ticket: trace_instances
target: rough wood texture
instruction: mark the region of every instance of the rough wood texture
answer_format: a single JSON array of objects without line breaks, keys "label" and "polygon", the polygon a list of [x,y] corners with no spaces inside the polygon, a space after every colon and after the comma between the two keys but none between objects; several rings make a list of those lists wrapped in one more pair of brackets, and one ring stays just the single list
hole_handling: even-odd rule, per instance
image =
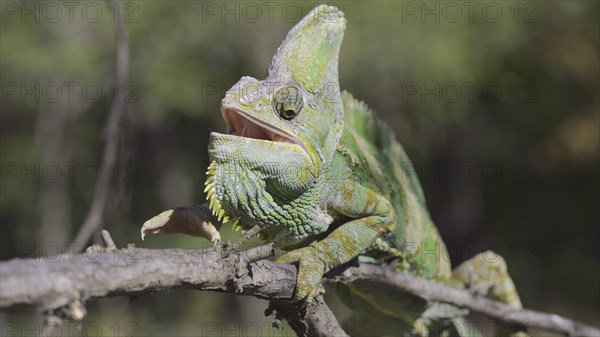
[{"label": "rough wood texture", "polygon": [[[263,246],[239,253],[223,250],[142,249],[131,246],[120,250],[93,246],[84,253],[72,256],[62,256],[51,259],[15,259],[0,263],[0,308],[7,308],[20,304],[36,306],[49,311],[61,310],[72,318],[79,319],[85,314],[84,304],[87,299],[121,295],[129,295],[184,288],[226,292],[272,300],[269,308],[277,310],[279,318],[285,318],[299,336],[346,336],[321,296],[305,308],[289,302],[295,286],[296,270],[295,266],[278,264],[268,260],[260,260],[272,256],[272,247]],[[600,336],[600,330],[557,315],[528,310],[514,310],[502,304],[476,296],[467,291],[454,289],[380,266],[370,265],[349,268],[339,275],[332,277],[327,281],[348,283],[358,279],[367,279],[393,286],[426,299],[449,303],[481,313],[502,322],[558,332],[573,336]]]}]

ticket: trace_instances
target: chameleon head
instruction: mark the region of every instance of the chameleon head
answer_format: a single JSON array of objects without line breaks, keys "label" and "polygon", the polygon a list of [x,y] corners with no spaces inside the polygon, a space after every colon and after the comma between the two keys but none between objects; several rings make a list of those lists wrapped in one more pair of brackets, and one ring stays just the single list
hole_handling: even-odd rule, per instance
[{"label": "chameleon head", "polygon": [[[228,134],[211,133],[209,150],[214,172],[219,164],[230,164],[234,161],[244,169],[255,171],[257,180],[264,180],[269,173],[278,172],[280,181],[287,193],[301,192],[318,176],[322,166],[332,158],[343,129],[343,108],[338,79],[338,58],[346,22],[343,13],[334,7],[322,5],[315,8],[292,29],[277,51],[270,65],[268,77],[264,80],[258,80],[251,77],[242,77],[226,94],[222,102],[221,112],[228,128]],[[211,180],[211,168],[206,186],[209,193],[217,178]],[[227,187],[221,187],[221,191],[215,191],[216,199],[221,199],[226,192]]]},{"label": "chameleon head", "polygon": [[229,90],[222,102],[222,114],[227,124],[229,133],[250,138],[266,139],[278,142],[298,145],[311,159],[316,173],[322,164],[332,158],[343,128],[343,108],[338,79],[338,59],[346,22],[343,13],[335,7],[322,5],[315,8],[294,27],[290,31],[284,41],[278,49],[270,65],[268,78],[262,81],[249,77],[244,77]]}]

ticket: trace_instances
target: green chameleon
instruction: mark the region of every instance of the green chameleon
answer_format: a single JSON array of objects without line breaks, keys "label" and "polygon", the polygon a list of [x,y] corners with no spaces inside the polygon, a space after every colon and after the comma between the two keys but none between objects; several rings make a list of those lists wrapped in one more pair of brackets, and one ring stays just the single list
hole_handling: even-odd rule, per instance
[{"label": "green chameleon", "polygon": [[[520,301],[503,259],[490,251],[476,256],[452,271],[445,246],[427,211],[424,197],[418,178],[409,172],[410,161],[388,126],[376,117],[368,107],[348,93],[340,91],[338,80],[338,58],[346,23],[343,13],[335,7],[322,5],[315,8],[290,31],[273,58],[267,78],[263,81],[244,76],[224,96],[221,111],[228,128],[228,134],[211,132],[209,148],[210,163],[206,182],[207,204],[168,210],[146,222],[141,229],[142,237],[148,233],[183,233],[207,238],[216,244],[220,241],[219,229],[225,222],[246,230],[258,225],[261,229],[259,237],[286,252],[276,261],[298,265],[298,274],[294,299],[311,301],[318,293],[324,273],[359,256],[361,262],[387,264],[420,277],[462,288],[466,287],[516,308],[521,308]],[[417,299],[393,289],[365,281],[358,281],[341,289],[350,305],[356,309],[356,316],[344,327],[356,334],[379,334],[382,327],[389,329],[397,322],[409,323],[412,332],[428,335],[427,327],[417,327],[448,315],[443,307]]]}]

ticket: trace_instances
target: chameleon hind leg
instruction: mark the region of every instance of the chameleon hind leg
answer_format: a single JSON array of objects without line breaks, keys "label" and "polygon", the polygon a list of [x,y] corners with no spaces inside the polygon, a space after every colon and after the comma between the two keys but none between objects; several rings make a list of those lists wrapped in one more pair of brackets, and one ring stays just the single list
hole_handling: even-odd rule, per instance
[{"label": "chameleon hind leg", "polygon": [[[514,283],[507,270],[507,265],[504,259],[499,255],[492,251],[488,250],[479,254],[464,262],[452,271],[452,275],[448,283],[452,287],[464,289],[468,289],[478,294],[500,302],[516,309],[522,309],[522,305]],[[496,326],[499,336],[528,336],[525,332],[519,331],[519,328],[502,325]]]}]

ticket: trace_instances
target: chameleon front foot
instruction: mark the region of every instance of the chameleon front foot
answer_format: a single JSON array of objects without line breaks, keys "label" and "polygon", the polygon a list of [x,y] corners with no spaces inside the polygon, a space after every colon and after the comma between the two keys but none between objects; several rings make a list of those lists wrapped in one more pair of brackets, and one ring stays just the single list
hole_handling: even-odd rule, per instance
[{"label": "chameleon front foot", "polygon": [[281,263],[288,263],[297,265],[298,269],[297,283],[293,298],[294,301],[303,301],[310,302],[323,291],[323,287],[319,285],[325,271],[325,264],[319,256],[318,250],[312,246],[308,246],[288,252],[276,259],[276,262]]},{"label": "chameleon front foot", "polygon": [[145,222],[141,228],[141,238],[144,239],[146,234],[169,233],[178,233],[203,237],[211,241],[215,246],[220,243],[221,239],[218,229],[213,223],[220,225],[205,204],[200,206],[186,207],[181,207],[165,211]]}]

